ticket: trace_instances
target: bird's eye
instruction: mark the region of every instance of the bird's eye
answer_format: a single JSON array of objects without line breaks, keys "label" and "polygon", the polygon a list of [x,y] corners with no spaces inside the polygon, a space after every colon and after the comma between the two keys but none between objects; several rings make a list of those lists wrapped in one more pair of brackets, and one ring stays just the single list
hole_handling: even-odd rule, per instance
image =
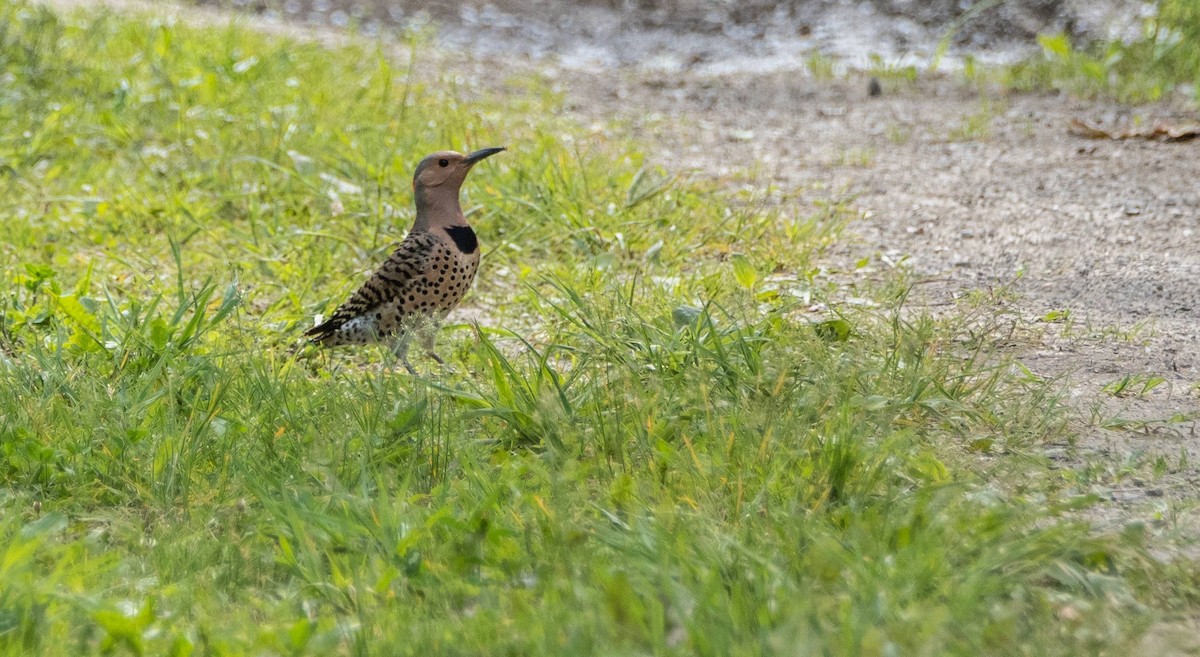
[{"label": "bird's eye", "polygon": [[439,166],[443,167],[447,167],[449,163],[450,162],[446,159],[440,159],[439,162]]}]

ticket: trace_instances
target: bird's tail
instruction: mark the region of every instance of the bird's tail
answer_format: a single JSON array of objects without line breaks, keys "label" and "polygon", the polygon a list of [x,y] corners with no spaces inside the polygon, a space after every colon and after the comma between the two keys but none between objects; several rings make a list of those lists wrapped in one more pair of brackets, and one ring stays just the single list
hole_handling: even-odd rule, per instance
[{"label": "bird's tail", "polygon": [[316,326],[304,332],[304,334],[311,342],[319,344],[326,342],[335,335],[338,330],[344,323],[344,319],[335,316]]}]

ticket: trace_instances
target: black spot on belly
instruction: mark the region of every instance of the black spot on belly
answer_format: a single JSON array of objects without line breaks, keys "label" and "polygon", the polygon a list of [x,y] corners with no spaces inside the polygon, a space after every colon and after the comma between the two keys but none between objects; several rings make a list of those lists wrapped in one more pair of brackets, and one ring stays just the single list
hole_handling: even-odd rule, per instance
[{"label": "black spot on belly", "polygon": [[449,226],[444,229],[454,242],[460,251],[464,253],[474,253],[478,248],[478,240],[473,230],[468,226]]}]

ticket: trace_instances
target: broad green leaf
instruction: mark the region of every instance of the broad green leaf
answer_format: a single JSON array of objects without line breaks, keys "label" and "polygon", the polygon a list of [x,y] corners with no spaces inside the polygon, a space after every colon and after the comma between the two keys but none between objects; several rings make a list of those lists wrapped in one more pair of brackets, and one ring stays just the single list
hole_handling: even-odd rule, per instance
[{"label": "broad green leaf", "polygon": [[1071,45],[1065,33],[1039,35],[1037,39],[1039,43],[1046,52],[1061,58],[1065,58],[1069,56],[1071,51]]},{"label": "broad green leaf", "polygon": [[994,443],[994,439],[988,438],[974,439],[970,444],[970,448],[974,451],[986,453],[990,451]]},{"label": "broad green leaf", "polygon": [[93,613],[92,618],[105,632],[108,636],[101,643],[101,647],[104,652],[110,652],[117,646],[123,646],[136,655],[144,655],[144,646],[142,634],[144,621],[140,616],[134,617],[128,616],[118,611],[102,610]]},{"label": "broad green leaf", "polygon": [[681,305],[672,310],[672,318],[676,328],[694,327],[702,315],[702,310],[693,306]]},{"label": "broad green leaf", "polygon": [[740,254],[734,254],[731,259],[733,265],[735,278],[742,287],[748,289],[752,289],[758,279],[758,273],[746,257]]},{"label": "broad green leaf", "polygon": [[73,334],[67,342],[66,346],[88,350],[101,349],[101,324],[95,315],[75,295],[63,295],[55,298],[56,311],[67,319],[73,330]]},{"label": "broad green leaf", "polygon": [[312,637],[314,626],[312,622],[306,618],[302,618],[293,623],[288,632],[289,641],[292,649],[298,651],[306,647]]},{"label": "broad green leaf", "polygon": [[164,319],[160,317],[156,317],[151,321],[150,328],[150,341],[155,350],[160,352],[164,350],[169,342],[171,335],[171,330]]},{"label": "broad green leaf", "polygon": [[852,334],[853,328],[849,321],[843,319],[836,319],[814,324],[813,327],[819,337],[827,341],[834,342],[846,342]]},{"label": "broad green leaf", "polygon": [[56,298],[56,308],[76,326],[85,330],[94,335],[98,335],[101,329],[100,321],[81,303],[80,299],[73,295],[63,295]]},{"label": "broad green leaf", "polygon": [[24,265],[26,271],[29,276],[36,280],[47,280],[53,278],[56,274],[55,270],[51,267],[47,265],[41,265],[28,263]]}]

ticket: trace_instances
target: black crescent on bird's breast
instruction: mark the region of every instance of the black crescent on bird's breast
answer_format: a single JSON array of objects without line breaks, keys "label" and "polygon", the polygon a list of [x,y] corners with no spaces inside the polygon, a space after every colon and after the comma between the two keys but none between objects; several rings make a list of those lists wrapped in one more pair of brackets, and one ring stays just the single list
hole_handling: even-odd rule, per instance
[{"label": "black crescent on bird's breast", "polygon": [[449,226],[444,229],[451,238],[460,251],[464,253],[474,253],[478,248],[478,241],[473,229],[469,226]]}]

